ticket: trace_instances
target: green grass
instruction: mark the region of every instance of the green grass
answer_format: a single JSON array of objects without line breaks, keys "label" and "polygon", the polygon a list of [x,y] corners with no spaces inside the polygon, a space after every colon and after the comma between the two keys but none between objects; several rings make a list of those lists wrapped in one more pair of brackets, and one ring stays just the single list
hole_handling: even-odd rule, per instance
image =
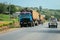
[{"label": "green grass", "polygon": [[14,28],[15,27],[14,23],[17,22],[18,22],[18,17],[12,19],[11,20],[9,15],[1,14],[0,15],[0,21],[4,23],[0,24],[0,27],[9,26],[9,28]]},{"label": "green grass", "polygon": [[0,15],[0,21],[9,21],[10,16],[9,15],[1,14]]},{"label": "green grass", "polygon": [[18,22],[18,17],[13,19],[10,19],[10,16],[5,14],[0,14],[0,21],[4,21],[7,22],[5,21],[10,22],[12,21],[13,22]]},{"label": "green grass", "polygon": [[[9,15],[1,14],[0,15],[0,21],[11,21],[14,20],[9,18],[11,17]],[[18,21],[18,16],[16,19],[15,17],[15,21]]]}]

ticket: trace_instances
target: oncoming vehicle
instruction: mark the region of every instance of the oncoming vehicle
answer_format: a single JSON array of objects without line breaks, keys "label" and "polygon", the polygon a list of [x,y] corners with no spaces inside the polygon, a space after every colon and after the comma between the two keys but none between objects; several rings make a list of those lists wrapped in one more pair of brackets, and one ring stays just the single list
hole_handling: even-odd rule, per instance
[{"label": "oncoming vehicle", "polygon": [[51,16],[50,20],[49,18],[49,23],[48,24],[49,28],[57,28],[58,23],[57,22],[57,18],[56,18],[53,16]]}]

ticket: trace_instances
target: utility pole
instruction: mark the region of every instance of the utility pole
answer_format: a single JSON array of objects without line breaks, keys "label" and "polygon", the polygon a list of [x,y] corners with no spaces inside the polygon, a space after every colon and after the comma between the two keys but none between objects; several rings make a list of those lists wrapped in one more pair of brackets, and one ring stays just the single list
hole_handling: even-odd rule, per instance
[{"label": "utility pole", "polygon": [[39,6],[39,10],[42,15],[42,6]]},{"label": "utility pole", "polygon": [[10,16],[9,20],[11,20],[10,10],[11,12],[10,2],[9,4],[9,18]]},{"label": "utility pole", "polygon": [[10,21],[12,16],[11,13],[11,4],[13,3],[10,3],[14,0],[11,0],[9,4],[9,11]]}]

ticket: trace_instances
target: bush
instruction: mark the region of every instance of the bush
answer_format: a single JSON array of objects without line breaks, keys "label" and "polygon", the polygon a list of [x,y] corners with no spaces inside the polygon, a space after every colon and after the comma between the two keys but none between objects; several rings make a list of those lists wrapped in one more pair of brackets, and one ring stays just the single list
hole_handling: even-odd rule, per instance
[{"label": "bush", "polygon": [[13,23],[14,22],[10,22],[9,25],[10,28],[14,28]]},{"label": "bush", "polygon": [[13,25],[13,23],[9,23],[9,25]]},{"label": "bush", "polygon": [[7,26],[9,24],[3,24],[3,26]]},{"label": "bush", "polygon": [[4,24],[0,24],[0,27],[4,26],[2,25]]}]

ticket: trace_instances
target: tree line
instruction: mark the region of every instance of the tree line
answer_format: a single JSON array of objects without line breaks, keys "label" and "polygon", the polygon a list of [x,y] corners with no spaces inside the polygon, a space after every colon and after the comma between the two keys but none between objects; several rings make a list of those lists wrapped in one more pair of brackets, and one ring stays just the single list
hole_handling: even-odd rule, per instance
[{"label": "tree line", "polygon": [[0,14],[7,13],[8,13],[12,14],[16,12],[20,12],[22,9],[26,8],[30,9],[37,10],[37,13],[38,11],[41,15],[45,15],[45,19],[47,20],[52,16],[54,16],[58,19],[60,19],[60,10],[48,9],[43,9],[42,6],[39,6],[39,8],[37,7],[23,7],[11,4],[9,5],[4,3],[0,3]]},{"label": "tree line", "polygon": [[1,14],[5,13],[9,13],[12,14],[21,10],[22,10],[22,7],[21,6],[17,6],[12,4],[9,5],[4,3],[0,3],[0,14],[3,13]]}]

